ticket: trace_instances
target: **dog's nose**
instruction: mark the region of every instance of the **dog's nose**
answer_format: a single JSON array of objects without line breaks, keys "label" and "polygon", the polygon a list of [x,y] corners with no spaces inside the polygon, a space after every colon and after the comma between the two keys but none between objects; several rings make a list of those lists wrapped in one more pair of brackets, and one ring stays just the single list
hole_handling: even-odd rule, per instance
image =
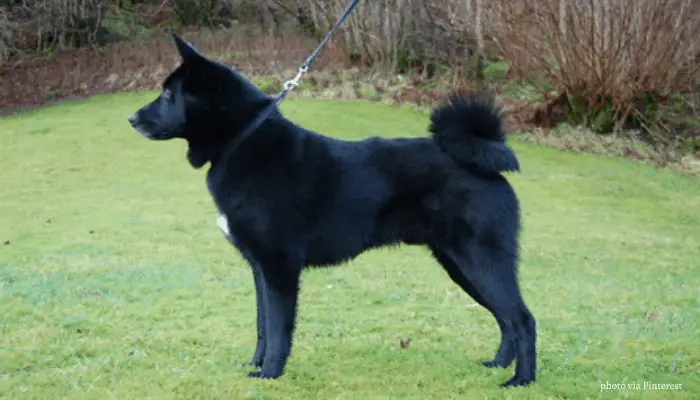
[{"label": "dog's nose", "polygon": [[129,121],[131,125],[135,125],[137,123],[138,119],[136,112],[128,117],[128,121]]}]

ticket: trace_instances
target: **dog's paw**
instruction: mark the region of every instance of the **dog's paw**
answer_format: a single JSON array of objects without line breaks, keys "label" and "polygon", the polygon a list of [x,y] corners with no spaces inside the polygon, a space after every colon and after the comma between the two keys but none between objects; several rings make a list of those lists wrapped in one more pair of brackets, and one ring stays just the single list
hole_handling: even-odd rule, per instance
[{"label": "dog's paw", "polygon": [[263,364],[263,359],[261,358],[253,358],[252,360],[248,362],[243,364],[244,367],[252,367],[261,368]]},{"label": "dog's paw", "polygon": [[279,373],[266,373],[262,370],[260,371],[256,371],[250,372],[248,373],[248,377],[252,378],[265,379],[276,379],[278,378],[283,374]]},{"label": "dog's paw", "polygon": [[535,382],[535,378],[534,377],[530,378],[523,378],[516,375],[499,386],[502,388],[510,387],[527,386]]},{"label": "dog's paw", "polygon": [[492,361],[479,362],[479,364],[488,368],[506,368],[510,365],[503,362],[496,360],[490,360]]}]

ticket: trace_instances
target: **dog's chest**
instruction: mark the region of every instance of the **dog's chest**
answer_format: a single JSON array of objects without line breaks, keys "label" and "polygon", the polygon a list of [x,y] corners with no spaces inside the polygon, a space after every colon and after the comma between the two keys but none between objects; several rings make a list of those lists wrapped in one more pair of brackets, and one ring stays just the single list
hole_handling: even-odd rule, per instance
[{"label": "dog's chest", "polygon": [[240,241],[246,242],[251,237],[264,232],[269,224],[269,217],[264,202],[256,201],[251,198],[250,191],[245,190],[247,182],[237,182],[219,171],[212,169],[207,176],[207,186],[218,212],[216,219],[216,224],[222,234],[235,245]]},{"label": "dog's chest", "polygon": [[235,246],[239,248],[242,246],[249,247],[251,243],[259,242],[265,238],[265,232],[268,232],[267,226],[269,226],[268,219],[263,216],[258,215],[252,216],[244,209],[239,213],[228,211],[222,211],[220,210],[216,218],[216,224],[221,233]]},{"label": "dog's chest", "polygon": [[207,187],[210,194],[218,211],[218,215],[216,219],[216,224],[223,235],[233,242],[235,242],[231,227],[230,221],[232,216],[239,212],[242,204],[242,199],[237,198],[230,185],[225,185],[225,175],[222,169],[213,166],[208,172],[206,178]]},{"label": "dog's chest", "polygon": [[223,214],[220,213],[217,217],[216,222],[216,223],[223,235],[229,239],[229,240],[233,241],[233,238],[231,234],[229,226],[227,217]]},{"label": "dog's chest", "polygon": [[[206,176],[206,182],[208,190],[216,206],[220,213],[237,213],[242,206],[244,200],[240,192],[234,189],[236,186],[240,186],[240,183],[234,182],[226,172],[223,165],[218,164],[211,167]],[[228,216],[229,220],[232,217]]]}]

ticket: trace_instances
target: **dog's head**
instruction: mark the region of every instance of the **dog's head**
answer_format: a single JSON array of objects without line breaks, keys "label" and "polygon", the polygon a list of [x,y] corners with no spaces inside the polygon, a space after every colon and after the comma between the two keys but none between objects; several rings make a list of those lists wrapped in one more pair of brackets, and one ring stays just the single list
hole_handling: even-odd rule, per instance
[{"label": "dog's head", "polygon": [[177,35],[173,35],[182,62],[164,81],[159,96],[129,117],[129,122],[133,128],[147,138],[153,140],[166,140],[176,138],[186,139],[190,145],[190,152],[202,150],[199,148],[220,146],[222,142],[236,134],[256,113],[273,99],[262,92],[232,68],[221,63],[207,58],[191,45]]}]

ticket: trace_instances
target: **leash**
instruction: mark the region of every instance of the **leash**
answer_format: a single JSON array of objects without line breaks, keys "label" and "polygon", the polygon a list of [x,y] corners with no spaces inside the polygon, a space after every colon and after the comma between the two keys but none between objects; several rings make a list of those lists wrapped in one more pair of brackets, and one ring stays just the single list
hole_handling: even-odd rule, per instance
[{"label": "leash", "polygon": [[337,29],[343,24],[358,5],[360,0],[353,0],[340,18],[315,49],[299,68],[297,75],[293,78],[285,82],[283,86],[283,90],[276,96],[275,101],[266,107],[258,114],[257,118],[240,133],[232,146],[236,147],[242,142],[260,126],[286,97],[288,93],[298,87],[300,80],[309,69],[318,56],[320,52]]}]

